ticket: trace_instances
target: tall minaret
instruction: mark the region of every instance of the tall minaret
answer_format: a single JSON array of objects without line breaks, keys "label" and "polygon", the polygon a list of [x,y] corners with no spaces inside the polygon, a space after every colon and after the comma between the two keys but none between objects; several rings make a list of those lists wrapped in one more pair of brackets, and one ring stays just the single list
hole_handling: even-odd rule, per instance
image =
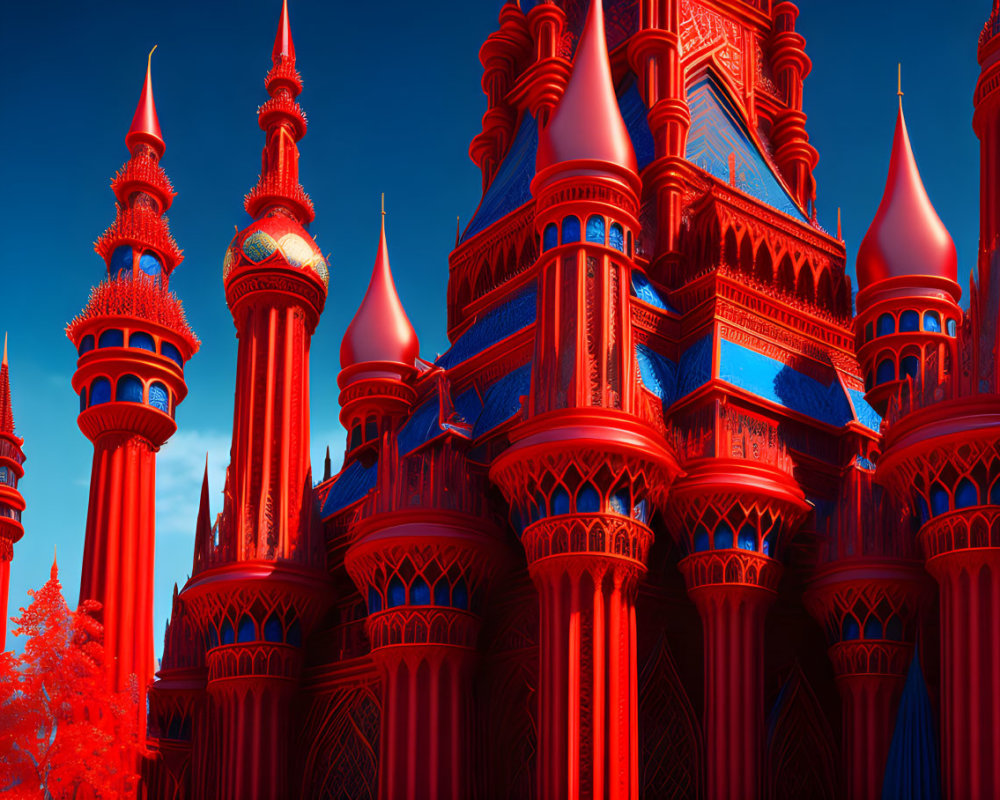
[{"label": "tall minaret", "polygon": [[221,757],[194,764],[194,784],[214,798],[279,798],[291,796],[288,772],[289,744],[293,739],[292,702],[301,665],[302,641],[315,620],[326,584],[313,501],[310,455],[309,382],[309,344],[326,302],[328,278],[326,262],[306,228],[314,218],[313,205],[299,183],[297,143],[307,131],[304,115],[296,100],[301,89],[286,2],[283,6],[265,85],[270,97],[258,110],[258,122],[266,137],[259,180],[244,201],[253,222],[235,236],[225,256],[223,279],[239,342],[231,459],[216,537],[200,534],[196,546],[196,572],[183,594],[208,642],[209,739],[217,743]]},{"label": "tall minaret", "polygon": [[67,326],[67,334],[80,353],[72,384],[80,399],[79,427],[94,444],[94,450],[80,598],[101,602],[110,680],[116,689],[125,690],[134,674],[140,690],[139,712],[143,731],[146,711],[145,690],[153,675],[153,592],[156,452],[176,430],[175,411],[188,392],[184,378],[184,364],[200,346],[188,325],[179,299],[169,291],[169,278],[183,257],[163,217],[175,194],[159,163],[165,149],[155,108],[149,64],[137,109],[125,142],[132,156],[111,182],[117,201],[116,219],[94,246],[107,264],[107,278],[93,289],[87,307]]},{"label": "tall minaret", "polygon": [[15,435],[9,378],[7,351],[7,339],[5,334],[2,363],[0,363],[0,653],[5,649],[10,568],[13,555],[13,545],[25,534],[20,517],[26,505],[18,489],[18,484],[24,473],[23,465],[25,458],[22,450],[23,440]]}]

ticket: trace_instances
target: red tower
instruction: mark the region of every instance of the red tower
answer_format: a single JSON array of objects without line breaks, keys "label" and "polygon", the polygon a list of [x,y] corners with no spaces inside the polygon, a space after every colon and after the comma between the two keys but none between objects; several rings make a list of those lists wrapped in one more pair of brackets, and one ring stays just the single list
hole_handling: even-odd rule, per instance
[{"label": "red tower", "polygon": [[7,626],[7,609],[9,590],[10,564],[13,558],[13,545],[22,538],[24,532],[21,516],[26,504],[18,489],[18,483],[23,478],[25,457],[22,450],[23,440],[15,436],[7,354],[7,338],[5,334],[3,356],[0,365],[0,624],[0,651],[4,651]]},{"label": "red tower", "polygon": [[327,297],[328,265],[306,229],[314,217],[312,203],[299,183],[297,143],[307,131],[304,115],[295,99],[301,90],[286,2],[282,9],[266,85],[270,98],[258,110],[258,121],[266,136],[259,181],[246,197],[245,208],[254,221],[236,234],[227,251],[223,271],[227,299],[239,341],[231,463],[227,473],[224,507],[214,530],[200,524],[193,575],[180,596],[207,646],[207,723],[202,729],[202,749],[192,763],[195,797],[232,798],[280,798],[288,796],[292,705],[302,664],[302,643],[317,617],[326,586],[314,515],[309,444],[309,346]]},{"label": "red tower", "polygon": [[170,275],[183,258],[163,217],[175,194],[159,163],[165,149],[154,103],[149,63],[144,86],[126,141],[131,157],[111,182],[117,201],[117,218],[94,246],[107,265],[107,279],[94,288],[86,308],[67,326],[67,334],[80,354],[72,384],[80,399],[79,427],[94,445],[94,452],[80,597],[100,602],[110,667],[109,678],[116,690],[124,690],[132,678],[137,679],[143,732],[146,712],[145,691],[153,676],[154,660],[152,637],[156,452],[176,430],[175,409],[185,397],[184,365],[200,346],[186,321],[180,301],[169,290]]}]

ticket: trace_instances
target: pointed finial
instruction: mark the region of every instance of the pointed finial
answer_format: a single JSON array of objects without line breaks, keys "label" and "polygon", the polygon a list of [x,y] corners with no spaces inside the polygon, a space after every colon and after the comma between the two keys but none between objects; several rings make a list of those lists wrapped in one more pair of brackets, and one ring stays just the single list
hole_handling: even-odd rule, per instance
[{"label": "pointed finial", "polygon": [[898,65],[898,73],[897,90],[897,94],[900,99],[900,102],[902,102],[902,98],[904,94],[902,90],[901,75],[901,61]]},{"label": "pointed finial", "polygon": [[155,44],[147,56],[147,67],[144,85],[140,97],[130,128],[126,137],[126,145],[131,151],[137,143],[143,142],[149,144],[161,158],[165,149],[165,143],[162,136],[154,100],[151,73],[151,57],[157,48]]},{"label": "pointed finial", "polygon": [[8,365],[8,333],[5,331],[3,352],[2,361],[2,365]]},{"label": "pointed finial", "polygon": [[456,221],[456,232],[455,247],[457,248],[461,241],[461,223],[460,216],[457,216]]},{"label": "pointed finial", "polygon": [[384,218],[385,215],[385,196],[384,192],[382,193],[381,194],[381,213]]},{"label": "pointed finial", "polygon": [[50,572],[50,576],[52,579],[56,579],[58,575],[57,552],[57,547],[58,546],[54,545],[53,550],[53,563]]},{"label": "pointed finial", "polygon": [[295,50],[290,28],[287,0],[283,0],[281,16],[272,53],[272,60],[275,65],[279,64],[283,57],[295,62]]},{"label": "pointed finial", "polygon": [[839,241],[843,241],[842,228],[842,216],[841,209],[842,208],[838,207],[837,214],[837,238]]}]

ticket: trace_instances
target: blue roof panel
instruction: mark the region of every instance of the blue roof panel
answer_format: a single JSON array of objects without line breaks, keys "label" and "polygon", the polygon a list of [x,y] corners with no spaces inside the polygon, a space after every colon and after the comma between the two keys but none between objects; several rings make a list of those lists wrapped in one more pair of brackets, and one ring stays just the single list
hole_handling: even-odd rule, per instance
[{"label": "blue roof panel", "polygon": [[365,468],[356,460],[338,476],[324,503],[321,516],[325,518],[349,506],[366,495],[375,485],[377,474],[377,463]]},{"label": "blue roof panel", "polygon": [[661,399],[665,409],[671,405],[676,397],[677,387],[677,366],[667,358],[642,344],[635,344],[635,352],[642,382],[645,388]]},{"label": "blue roof panel", "polygon": [[865,427],[876,432],[880,431],[882,419],[880,415],[869,405],[865,399],[864,392],[858,390],[850,389],[849,393],[854,406],[858,422]]},{"label": "blue roof panel", "polygon": [[478,319],[454,342],[449,350],[437,359],[436,365],[448,369],[487,349],[498,342],[527,327],[535,322],[537,314],[537,286],[532,284],[516,294],[503,303],[490,310]]},{"label": "blue roof panel", "polygon": [[631,273],[631,278],[632,294],[644,302],[661,310],[677,313],[675,309],[661,296],[659,292],[651,283],[646,275],[638,269],[633,269]]},{"label": "blue roof panel", "polygon": [[682,398],[709,382],[712,376],[712,353],[713,339],[709,334],[691,345],[682,355],[680,359],[677,398]]}]

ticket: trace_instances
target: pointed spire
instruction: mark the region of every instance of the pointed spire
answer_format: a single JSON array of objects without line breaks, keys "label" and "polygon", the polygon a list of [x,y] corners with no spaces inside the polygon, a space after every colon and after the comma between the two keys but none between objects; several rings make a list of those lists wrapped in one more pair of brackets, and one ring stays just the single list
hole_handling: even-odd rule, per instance
[{"label": "pointed spire", "polygon": [[130,151],[139,143],[145,143],[154,148],[160,158],[165,153],[165,144],[161,131],[154,100],[151,73],[151,58],[156,49],[155,44],[148,56],[145,80],[137,107],[128,133],[126,137],[126,145]]},{"label": "pointed spire", "polygon": [[364,298],[345,334],[341,347],[341,363],[342,369],[361,363],[374,362],[391,362],[412,366],[419,353],[419,343],[415,332],[404,310],[397,293],[390,267],[385,229],[384,193],[383,195],[380,240],[372,275]]},{"label": "pointed spire", "polygon": [[323,480],[326,481],[330,479],[332,475],[332,464],[329,445],[327,445],[324,463],[324,476]]},{"label": "pointed spire", "polygon": [[284,58],[294,63],[295,57],[295,50],[290,27],[287,0],[283,0],[283,6],[272,54],[273,64],[278,65]]},{"label": "pointed spire", "polygon": [[[539,175],[558,164],[574,161],[606,162],[618,168],[615,175],[622,169],[637,173],[637,162],[628,132],[621,115],[614,87],[605,33],[601,0],[591,0],[590,10],[576,50],[570,78],[564,93],[549,122],[540,134],[535,173]],[[595,174],[603,174],[598,165],[586,165],[580,169]]]},{"label": "pointed spire", "polygon": [[204,473],[196,529],[196,554],[202,546],[207,544],[211,536],[210,493],[209,488],[208,465],[208,454],[206,454]]},{"label": "pointed spire", "polygon": [[883,197],[877,213],[860,246],[857,258],[857,274],[859,291],[884,279],[906,276],[943,278],[957,283],[957,254],[952,238],[932,205],[921,179],[912,149],[903,111],[901,86],[899,87],[899,107],[888,175]]},{"label": "pointed spire", "polygon": [[7,335],[5,332],[3,358],[0,367],[0,434],[14,435],[14,421],[12,408],[7,351]]}]

